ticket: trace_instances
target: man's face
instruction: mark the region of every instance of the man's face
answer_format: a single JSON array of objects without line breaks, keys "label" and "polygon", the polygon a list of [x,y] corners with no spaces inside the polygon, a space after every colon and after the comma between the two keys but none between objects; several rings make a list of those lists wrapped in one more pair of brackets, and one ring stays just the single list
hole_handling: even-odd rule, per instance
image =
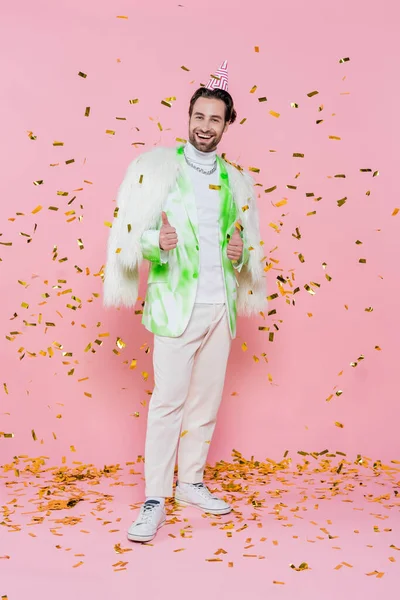
[{"label": "man's face", "polygon": [[225,122],[225,104],[222,100],[210,98],[199,97],[194,104],[192,114],[189,121],[189,139],[192,145],[201,152],[210,152],[215,150],[224,133],[228,128],[229,124]]}]

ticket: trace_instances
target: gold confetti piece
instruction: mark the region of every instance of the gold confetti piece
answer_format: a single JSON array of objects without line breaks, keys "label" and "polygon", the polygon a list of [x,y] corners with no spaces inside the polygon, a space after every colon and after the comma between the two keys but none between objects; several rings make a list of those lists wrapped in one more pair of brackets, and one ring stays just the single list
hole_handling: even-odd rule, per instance
[{"label": "gold confetti piece", "polygon": [[129,101],[130,104],[135,104],[139,102],[139,99],[132,99],[130,100]]},{"label": "gold confetti piece", "polygon": [[247,169],[251,172],[260,173],[260,169],[256,167],[250,167]]},{"label": "gold confetti piece", "polygon": [[259,46],[255,46],[254,49],[256,53],[259,53]]},{"label": "gold confetti piece", "polygon": [[115,131],[113,130],[106,130],[106,134],[115,135]]},{"label": "gold confetti piece", "polygon": [[90,107],[86,107],[85,110],[84,116],[87,117],[89,117],[91,108]]},{"label": "gold confetti piece", "polygon": [[37,437],[35,431],[33,430],[31,430],[31,434],[34,441],[37,441]]},{"label": "gold confetti piece", "polygon": [[343,206],[346,202],[347,201],[347,197],[345,197],[337,201],[337,203],[339,207]]},{"label": "gold confetti piece", "polygon": [[157,125],[160,131],[163,131],[163,128],[160,122],[158,122]]},{"label": "gold confetti piece", "polygon": [[40,212],[40,209],[41,211],[43,207],[40,205],[38,205],[32,212],[32,214],[36,214],[36,213]]},{"label": "gold confetti piece", "polygon": [[360,258],[359,261],[359,263],[366,264],[367,260],[364,258]]},{"label": "gold confetti piece", "polygon": [[185,550],[185,548],[181,548],[174,550],[174,552],[180,552]]},{"label": "gold confetti piece", "polygon": [[247,351],[248,348],[246,342],[244,342],[241,347],[244,352]]},{"label": "gold confetti piece", "polygon": [[79,70],[78,74],[80,77],[85,78],[87,77],[87,74],[84,73],[80,71]]},{"label": "gold confetti piece", "polygon": [[307,93],[308,98],[309,97],[312,97],[320,93],[317,91],[313,91],[309,93]]},{"label": "gold confetti piece", "polygon": [[76,568],[84,564],[84,562],[82,561],[80,561],[74,565],[73,564],[73,568]]},{"label": "gold confetti piece", "polygon": [[44,182],[44,180],[37,180],[32,183],[37,186],[38,186],[43,184]]},{"label": "gold confetti piece", "polygon": [[312,211],[308,213],[306,213],[306,216],[311,216],[316,214],[316,211]]},{"label": "gold confetti piece", "polygon": [[245,123],[247,119],[248,118],[243,118],[240,122],[239,124],[241,125]]},{"label": "gold confetti piece", "polygon": [[228,567],[231,568],[235,565],[234,564],[233,562],[228,562]]},{"label": "gold confetti piece", "polygon": [[115,18],[124,19],[128,19],[128,16],[120,15],[122,16],[118,16]]},{"label": "gold confetti piece", "polygon": [[293,155],[291,156],[295,157],[304,158],[304,154],[302,153],[293,153]]},{"label": "gold confetti piece", "polygon": [[22,307],[26,309],[30,308],[29,307],[29,304],[24,302],[22,302],[21,304],[21,308]]},{"label": "gold confetti piece", "polygon": [[214,190],[221,190],[221,186],[219,185],[217,185],[209,184],[209,189]]},{"label": "gold confetti piece", "polygon": [[293,102],[291,102],[290,105],[292,108],[298,108],[299,106],[297,103]]},{"label": "gold confetti piece", "polygon": [[122,349],[126,347],[126,345],[120,337],[117,337],[116,344],[120,350],[121,349]]},{"label": "gold confetti piece", "polygon": [[257,87],[256,85],[255,85],[251,88],[250,93],[254,93],[256,91]]},{"label": "gold confetti piece", "polygon": [[335,136],[329,136],[329,139],[336,140],[341,140],[341,137]]},{"label": "gold confetti piece", "polygon": [[176,138],[176,141],[181,143],[186,144],[187,142],[187,140],[182,138]]},{"label": "gold confetti piece", "polygon": [[348,57],[344,57],[346,58],[341,58],[339,61],[339,63],[344,63],[350,61],[350,58]]},{"label": "gold confetti piece", "polygon": [[208,562],[223,562],[223,560],[219,558],[213,558],[209,559],[204,559]]},{"label": "gold confetti piece", "polygon": [[268,188],[264,190],[266,192],[264,193],[268,193],[272,192],[277,189],[277,188],[276,184],[275,186]]},{"label": "gold confetti piece", "polygon": [[344,428],[344,425],[343,424],[339,422],[335,422],[335,426],[336,426],[340,428]]},{"label": "gold confetti piece", "polygon": [[272,111],[269,111],[269,114],[274,117],[278,118],[280,117],[280,113],[278,113],[274,111],[270,110]]},{"label": "gold confetti piece", "polygon": [[163,101],[162,99],[161,104],[168,107],[172,107],[172,105],[166,101],[164,99]]},{"label": "gold confetti piece", "polygon": [[380,174],[379,171],[375,171],[373,174],[373,177],[378,176]]},{"label": "gold confetti piece", "polygon": [[188,430],[184,430],[181,434],[180,438],[181,436],[181,438],[185,436],[188,432]]},{"label": "gold confetti piece", "polygon": [[285,582],[277,581],[278,580],[273,580],[273,584],[285,585]]},{"label": "gold confetti piece", "polygon": [[304,562],[300,564],[299,567],[295,567],[295,565],[291,564],[290,565],[291,568],[297,571],[301,571],[309,569],[308,563]]},{"label": "gold confetti piece", "polygon": [[191,70],[185,66],[181,66],[181,69],[187,72],[188,72]]},{"label": "gold confetti piece", "polygon": [[142,173],[139,178],[139,184],[142,184],[143,180],[143,176],[144,177]]},{"label": "gold confetti piece", "polygon": [[64,142],[56,141],[54,143],[53,141],[53,146],[64,146]]},{"label": "gold confetti piece", "polygon": [[399,208],[395,208],[393,211],[392,215],[390,216],[395,216],[399,213],[400,209]]}]

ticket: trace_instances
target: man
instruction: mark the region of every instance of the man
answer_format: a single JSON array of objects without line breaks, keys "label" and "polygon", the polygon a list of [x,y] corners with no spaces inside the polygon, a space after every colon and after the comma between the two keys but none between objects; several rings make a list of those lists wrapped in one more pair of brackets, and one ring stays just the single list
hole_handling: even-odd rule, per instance
[{"label": "man", "polygon": [[155,384],[149,408],[145,453],[146,500],[137,519],[128,530],[128,539],[143,542],[151,541],[165,521],[165,498],[172,496],[175,461],[178,447],[178,480],[175,491],[176,502],[218,515],[230,513],[231,507],[224,501],[211,494],[203,482],[204,469],[221,399],[231,342],[236,335],[237,306],[240,314],[252,315],[267,308],[262,249],[253,181],[250,176],[217,156],[216,149],[223,135],[236,118],[233,101],[227,90],[227,65],[226,60],[207,85],[197,90],[191,100],[189,110],[189,142],[177,149],[159,148],[143,154],[132,162],[118,192],[117,207],[109,239],[104,284],[104,306],[134,306],[138,292],[139,266],[144,258],[150,263],[142,322],[155,335],[153,360]]}]

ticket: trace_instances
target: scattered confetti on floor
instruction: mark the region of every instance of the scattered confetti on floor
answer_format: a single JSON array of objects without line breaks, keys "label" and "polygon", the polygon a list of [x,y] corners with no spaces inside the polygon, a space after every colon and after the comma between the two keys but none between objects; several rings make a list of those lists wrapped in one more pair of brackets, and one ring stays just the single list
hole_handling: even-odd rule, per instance
[{"label": "scattered confetti on floor", "polygon": [[54,465],[45,457],[16,457],[11,464],[3,465],[0,474],[2,497],[0,568],[1,594],[10,600],[60,598],[93,598],[126,597],[127,585],[150,598],[162,593],[164,598],[186,598],[185,586],[196,584],[189,597],[197,599],[214,590],[213,598],[224,596],[238,598],[252,590],[251,598],[267,598],[270,591],[276,588],[273,598],[319,599],[350,598],[356,590],[366,598],[386,597],[398,587],[400,554],[400,461],[393,460],[388,466],[359,455],[353,460],[336,453],[308,454],[294,460],[288,455],[281,462],[248,460],[234,450],[232,462],[221,462],[207,468],[206,480],[211,490],[233,504],[233,513],[223,517],[205,515],[193,508],[177,508],[169,499],[167,523],[152,543],[142,545],[129,542],[125,534],[143,499],[143,464],[141,458],[123,465],[107,465],[100,469],[91,464]]}]

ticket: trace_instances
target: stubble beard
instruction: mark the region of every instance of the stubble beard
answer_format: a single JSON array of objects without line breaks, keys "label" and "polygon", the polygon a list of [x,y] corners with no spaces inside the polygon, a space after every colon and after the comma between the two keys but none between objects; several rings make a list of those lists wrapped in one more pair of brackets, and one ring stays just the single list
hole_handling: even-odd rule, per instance
[{"label": "stubble beard", "polygon": [[189,141],[198,151],[203,152],[211,152],[215,151],[221,139],[223,134],[222,133],[219,137],[215,135],[211,138],[209,142],[205,140],[203,143],[199,141],[196,135],[195,130],[189,132]]}]

